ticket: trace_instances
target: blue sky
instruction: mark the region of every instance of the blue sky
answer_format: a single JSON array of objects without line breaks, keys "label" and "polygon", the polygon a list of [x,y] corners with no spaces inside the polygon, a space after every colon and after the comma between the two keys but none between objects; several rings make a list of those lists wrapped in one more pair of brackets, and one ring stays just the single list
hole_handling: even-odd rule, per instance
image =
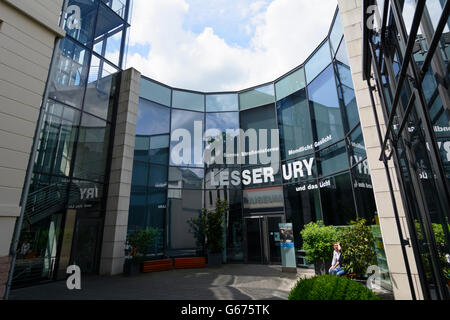
[{"label": "blue sky", "polygon": [[232,1],[222,0],[209,1],[201,0],[188,0],[190,14],[186,14],[183,27],[199,34],[208,26],[214,29],[215,33],[220,37],[224,39],[228,45],[235,45],[248,48],[251,40],[254,35],[254,29],[247,27],[249,20],[264,12],[272,1],[268,0],[259,1],[249,0]]},{"label": "blue sky", "polygon": [[302,63],[308,56],[327,35],[337,4],[336,0],[307,1],[301,0],[134,0],[134,6],[127,63],[127,67],[134,67],[145,75],[172,86],[194,90],[207,91],[239,90],[272,80]]}]

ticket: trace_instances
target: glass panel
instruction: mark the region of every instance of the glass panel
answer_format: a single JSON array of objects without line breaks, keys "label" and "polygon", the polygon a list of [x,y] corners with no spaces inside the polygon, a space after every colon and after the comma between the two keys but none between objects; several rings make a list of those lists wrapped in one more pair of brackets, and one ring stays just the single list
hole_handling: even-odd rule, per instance
[{"label": "glass panel", "polygon": [[137,186],[133,183],[131,187],[130,200],[129,214],[128,221],[128,233],[138,229],[144,229],[146,224],[147,209],[146,196],[148,187],[142,186]]},{"label": "glass panel", "polygon": [[[63,27],[67,35],[72,37],[88,47],[91,47],[95,28],[95,22],[97,14],[98,0],[89,1],[79,0],[67,0],[67,10],[64,19]],[[76,17],[79,13],[81,19],[76,19]]]},{"label": "glass panel", "polygon": [[301,68],[279,81],[275,84],[276,88],[276,92],[277,100],[280,100],[297,91],[305,87],[306,85],[306,81],[305,77],[304,68]]},{"label": "glass panel", "polygon": [[127,0],[103,0],[104,3],[108,6],[118,15],[122,18],[124,19],[125,18],[126,10],[126,6]]},{"label": "glass panel", "polygon": [[281,217],[267,217],[267,230],[269,237],[269,249],[270,263],[277,264],[281,264],[282,262],[281,254],[280,241],[279,237],[276,237],[275,234],[280,231],[279,225],[282,221]]},{"label": "glass panel", "polygon": [[141,230],[151,227],[160,230],[160,238],[155,240],[155,248],[150,248],[150,253],[162,252],[163,246],[163,239],[164,221],[166,209],[166,202],[167,204],[166,196],[167,192],[164,190],[149,188],[132,188],[130,203],[130,210],[128,222],[128,232],[140,229]]},{"label": "glass panel", "polygon": [[311,181],[300,184],[289,185],[285,186],[285,199],[287,220],[293,222],[293,227],[295,244],[297,248],[302,248],[302,240],[300,236],[300,231],[303,230],[304,226],[310,222],[315,222],[322,219],[320,200],[316,179]]},{"label": "glass panel", "polygon": [[140,95],[141,97],[158,103],[170,107],[171,105],[171,89],[141,77],[140,86]]},{"label": "glass panel", "polygon": [[[250,150],[250,139],[255,140],[251,133],[245,140],[245,152],[254,151],[264,151],[261,149],[270,148],[277,148],[280,141],[272,141],[271,136],[271,129],[277,129],[275,110],[274,105],[265,106],[240,112],[241,129],[245,132],[253,128],[257,141],[255,146],[252,146],[252,149],[256,146],[257,150]],[[245,164],[261,164],[261,153],[254,156],[245,156]],[[262,128],[267,130],[267,140],[261,138],[259,132]],[[268,157],[272,157],[272,152],[264,152]],[[264,148],[260,147],[265,144]],[[273,152],[279,152],[278,150]]]},{"label": "glass panel", "polygon": [[316,160],[314,154],[303,158],[301,158],[292,160],[285,162],[282,168],[283,174],[283,179],[285,183],[300,182],[307,180],[311,180],[317,176],[317,167]]},{"label": "glass panel", "polygon": [[358,214],[359,218],[363,218],[370,224],[376,224],[375,215],[377,210],[374,197],[372,184],[371,177],[368,170],[363,170],[359,166],[352,169],[353,181],[356,202],[358,210]]},{"label": "glass panel", "polygon": [[333,74],[332,66],[329,66],[315,81],[308,86],[308,91],[312,115],[314,135],[316,148],[323,148],[343,138],[344,136],[342,121],[336,90],[336,85]]},{"label": "glass panel", "polygon": [[[407,33],[409,35],[412,25],[414,15],[415,11],[415,0],[405,0],[401,1],[403,8],[402,13]],[[421,33],[420,30],[419,33]]]},{"label": "glass panel", "polygon": [[[202,142],[204,113],[180,110],[172,110],[172,130],[171,139],[170,162],[171,165],[180,166],[186,166],[203,167],[204,164],[203,159],[203,140]],[[173,135],[176,130],[178,131],[177,135]],[[180,131],[176,129],[182,129],[184,131]],[[194,130],[196,126],[198,130]],[[188,133],[188,137],[184,135]]]},{"label": "glass panel", "polygon": [[46,106],[41,135],[38,146],[34,172],[51,173],[59,175],[69,176],[70,172],[70,168],[73,156],[73,152],[80,116],[80,112],[71,108],[49,101]]},{"label": "glass panel", "polygon": [[18,247],[19,250],[15,267],[12,288],[19,287],[24,285],[37,284],[43,280],[52,280],[54,275],[59,245],[58,241],[61,237],[61,229],[62,213],[48,215],[39,221],[32,224],[24,223],[24,227],[21,232]]},{"label": "glass panel", "polygon": [[337,53],[335,58],[339,61],[348,66],[350,65],[350,64],[347,51],[346,43],[345,39],[343,39]]},{"label": "glass panel", "polygon": [[323,216],[323,220],[326,225],[330,225],[339,226],[348,225],[350,221],[356,219],[356,212],[354,202],[351,179],[349,173],[345,173],[335,176],[329,177],[319,181],[320,185],[320,191]]},{"label": "glass panel", "polygon": [[150,138],[149,136],[136,136],[135,141],[135,143],[134,160],[149,162]]},{"label": "glass panel", "polygon": [[359,117],[359,113],[357,105],[356,98],[354,93],[352,80],[350,71],[349,67],[337,62],[335,66],[336,66],[336,78],[338,86],[338,93],[341,106],[343,110],[344,118],[344,128],[346,133],[353,129],[360,121]]},{"label": "glass panel", "polygon": [[52,67],[52,73],[48,84],[49,88],[49,97],[77,108],[81,108],[89,67],[88,64],[90,55],[87,50],[77,44],[68,38],[65,38],[60,41],[59,45],[55,52],[55,56],[54,63]]},{"label": "glass panel", "polygon": [[103,182],[105,178],[106,170],[106,163],[108,155],[110,131],[110,126],[107,122],[94,117],[87,114],[83,114],[80,130],[79,140],[77,146],[77,150],[74,171],[74,176],[81,179],[91,180]]},{"label": "glass panel", "polygon": [[107,120],[111,121],[113,110],[114,99],[115,97],[117,85],[118,69],[94,56],[92,57],[84,106],[84,111],[86,111]]},{"label": "glass panel", "polygon": [[239,111],[238,100],[238,94],[218,94],[216,95],[206,95],[206,112],[210,112],[231,111]]},{"label": "glass panel", "polygon": [[277,102],[277,108],[280,134],[281,148],[281,153],[282,159],[288,159],[305,154],[314,152],[312,133],[310,113],[308,101],[306,97],[306,90],[303,89],[282,100]]},{"label": "glass panel", "polygon": [[195,255],[196,241],[192,233],[190,231],[189,220],[193,218],[198,218],[199,215],[203,206],[203,191],[199,190],[174,189],[169,189],[169,196],[167,222],[168,228],[168,248],[175,251],[174,255],[180,252],[186,252],[185,249],[192,249],[190,253]]},{"label": "glass panel", "polygon": [[346,149],[345,142],[341,141],[317,153],[317,163],[319,176],[325,176],[349,168],[349,164]]},{"label": "glass panel", "polygon": [[338,12],[333,26],[330,35],[330,42],[334,53],[336,53],[338,47],[340,43],[343,36],[343,30],[340,15],[340,13]]},{"label": "glass panel", "polygon": [[168,181],[167,180],[168,173],[168,169],[166,166],[162,166],[153,164],[149,164],[149,181],[148,186],[158,188],[163,188],[167,187]]},{"label": "glass panel", "polygon": [[257,214],[261,214],[265,212],[283,212],[284,208],[284,203],[283,188],[275,186],[274,187],[258,188],[252,189],[248,189],[243,191],[243,206],[245,215]]},{"label": "glass panel", "polygon": [[170,109],[166,107],[162,106],[150,101],[144,99],[140,99],[139,101],[137,121],[136,130],[136,135],[155,135],[169,133],[170,119]]},{"label": "glass panel", "polygon": [[[435,31],[438,23],[440,18],[443,13],[443,10],[445,2],[442,0],[428,0],[426,3],[426,8],[428,12],[430,19],[430,20],[433,25]],[[443,31],[443,33],[448,35],[450,27],[450,17],[447,21],[447,25],[445,27]]]},{"label": "glass panel", "polygon": [[80,267],[81,270],[86,273],[91,273],[95,272],[97,261],[98,253],[97,255],[99,236],[101,227],[101,223],[98,219],[92,220],[83,219],[77,221],[77,225],[73,247],[73,259],[72,263]]},{"label": "glass panel", "polygon": [[102,56],[117,66],[119,66],[120,58],[120,52],[123,34],[123,30],[121,26],[117,29],[112,31],[97,39],[94,45],[94,51],[98,54]]},{"label": "glass panel", "polygon": [[[239,129],[239,112],[226,112],[222,113],[206,113],[206,129],[205,136],[207,143],[205,151],[208,152],[208,159],[210,153],[211,157],[206,164],[215,165],[235,165],[238,163],[236,155],[238,148],[237,144],[239,132],[235,130]],[[214,143],[218,138],[222,139],[223,143],[222,150],[216,150]],[[230,141],[230,150],[227,150],[227,139],[232,139],[232,145]],[[211,148],[215,148],[215,150],[208,151]],[[216,134],[221,133],[219,137]],[[218,153],[222,151],[222,155]]]},{"label": "glass panel", "polygon": [[175,108],[185,109],[204,112],[205,107],[204,96],[205,95],[190,92],[174,90],[173,93],[173,100],[172,107]]},{"label": "glass panel", "polygon": [[238,167],[214,166],[206,169],[205,180],[205,188],[208,189],[241,189],[241,171],[239,165]]},{"label": "glass panel", "polygon": [[169,135],[162,135],[160,136],[154,136],[150,138],[150,146],[149,161],[153,163],[168,165],[169,161]]},{"label": "glass panel", "polygon": [[149,165],[146,163],[138,161],[134,161],[132,176],[132,185],[135,186],[147,186],[148,184],[148,179]]},{"label": "glass panel", "polygon": [[202,169],[185,168],[177,167],[170,167],[169,174],[169,187],[172,188],[203,189],[204,170]]},{"label": "glass panel", "polygon": [[246,223],[246,228],[247,250],[247,261],[250,263],[255,263],[259,264],[263,262],[262,243],[261,244],[262,237],[261,233],[262,233],[262,218],[256,218],[254,219],[245,219]]},{"label": "glass panel", "polygon": [[240,110],[244,110],[260,106],[271,103],[275,101],[274,84],[270,84],[268,85],[259,87],[249,91],[239,94]]},{"label": "glass panel", "polygon": [[106,58],[113,63],[117,65],[119,64],[120,56],[120,51],[123,33],[123,20],[119,17],[107,7],[105,5],[101,4],[99,8],[99,13],[97,18],[95,35],[94,40],[94,51]]},{"label": "glass panel", "polygon": [[350,135],[348,140],[347,138],[351,166],[352,166],[367,157],[363,135],[360,126],[358,126]]},{"label": "glass panel", "polygon": [[229,205],[229,214],[225,217],[226,231],[227,229],[226,239],[227,261],[242,262],[244,261],[244,250],[243,246],[244,242],[243,237],[243,230],[242,207],[242,192],[239,190],[225,190],[224,192],[228,194],[222,198],[228,199]]},{"label": "glass panel", "polygon": [[306,77],[309,84],[316,76],[331,63],[331,56],[330,51],[329,42],[327,41],[318,49],[311,58],[307,61],[305,69],[306,73]]},{"label": "glass panel", "polygon": [[[242,187],[247,189],[250,188],[259,188],[282,184],[282,176],[279,163],[275,163],[271,165],[248,166],[246,167],[243,166],[241,172]],[[267,174],[263,174],[267,171],[264,170],[271,169]]]}]

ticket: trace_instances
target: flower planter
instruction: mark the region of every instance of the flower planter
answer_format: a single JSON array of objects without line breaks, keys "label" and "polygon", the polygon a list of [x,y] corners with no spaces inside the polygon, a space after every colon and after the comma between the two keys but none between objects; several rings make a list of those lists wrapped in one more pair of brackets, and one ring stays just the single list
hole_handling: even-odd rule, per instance
[{"label": "flower planter", "polygon": [[138,262],[137,261],[133,262],[126,261],[124,265],[124,274],[125,276],[129,276],[131,277],[136,276],[140,274],[141,264]]},{"label": "flower planter", "polygon": [[208,267],[220,267],[222,264],[222,253],[208,253]]},{"label": "flower planter", "polygon": [[320,275],[327,274],[329,269],[331,265],[331,260],[316,259],[314,262],[315,273],[316,275]]}]

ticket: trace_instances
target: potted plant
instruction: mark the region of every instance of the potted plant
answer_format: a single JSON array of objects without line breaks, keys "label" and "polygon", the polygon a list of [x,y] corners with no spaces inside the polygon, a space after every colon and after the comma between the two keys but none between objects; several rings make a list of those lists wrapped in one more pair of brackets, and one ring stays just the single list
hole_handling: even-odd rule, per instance
[{"label": "potted plant", "polygon": [[151,227],[144,230],[138,229],[128,234],[127,239],[127,243],[129,247],[129,254],[130,258],[125,261],[124,270],[125,275],[133,276],[140,273],[140,265],[145,259],[147,254],[154,244],[154,239],[159,235],[159,231]]},{"label": "potted plant", "polygon": [[202,209],[201,213],[200,213],[198,218],[192,218],[188,221],[190,226],[190,231],[194,236],[196,240],[197,248],[199,248],[197,251],[197,256],[206,256],[206,243],[207,223],[207,219],[208,213],[206,209]]},{"label": "potted plant", "polygon": [[226,200],[217,199],[216,204],[216,208],[214,211],[210,211],[206,210],[207,219],[206,220],[207,224],[206,233],[206,241],[208,252],[208,266],[220,266],[222,263],[222,253],[224,245],[223,242],[223,226],[224,218],[228,209],[228,205]]},{"label": "potted plant", "polygon": [[311,222],[305,226],[301,233],[303,241],[303,249],[306,254],[306,259],[314,263],[316,275],[326,274],[331,264],[331,259],[333,255],[333,244],[337,239],[338,236],[336,227],[332,226],[324,226],[322,221],[318,221],[317,223]]},{"label": "potted plant", "polygon": [[202,210],[198,218],[196,218],[189,220],[190,228],[190,232],[193,233],[196,239],[199,250],[197,252],[198,255],[207,255],[208,266],[218,266],[222,264],[222,253],[224,245],[223,242],[223,226],[224,218],[228,209],[227,201],[223,200],[217,199],[216,203],[216,207],[214,211],[210,211],[204,208]]},{"label": "potted plant", "polygon": [[366,279],[366,271],[369,266],[376,264],[376,252],[374,246],[374,237],[371,228],[366,225],[366,220],[362,219],[350,222],[350,226],[342,227],[340,228],[338,238],[342,248],[343,269],[345,270],[347,274],[354,275],[355,278],[362,281]]}]

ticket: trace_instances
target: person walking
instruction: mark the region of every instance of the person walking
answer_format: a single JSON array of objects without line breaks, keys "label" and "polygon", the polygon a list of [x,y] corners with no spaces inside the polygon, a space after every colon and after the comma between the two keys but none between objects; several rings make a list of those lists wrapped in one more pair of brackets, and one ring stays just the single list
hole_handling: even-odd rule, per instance
[{"label": "person walking", "polygon": [[342,267],[342,259],[341,248],[339,242],[335,242],[333,245],[334,250],[333,255],[332,264],[329,270],[329,274],[334,275],[341,276],[346,273],[345,272],[345,271]]}]

